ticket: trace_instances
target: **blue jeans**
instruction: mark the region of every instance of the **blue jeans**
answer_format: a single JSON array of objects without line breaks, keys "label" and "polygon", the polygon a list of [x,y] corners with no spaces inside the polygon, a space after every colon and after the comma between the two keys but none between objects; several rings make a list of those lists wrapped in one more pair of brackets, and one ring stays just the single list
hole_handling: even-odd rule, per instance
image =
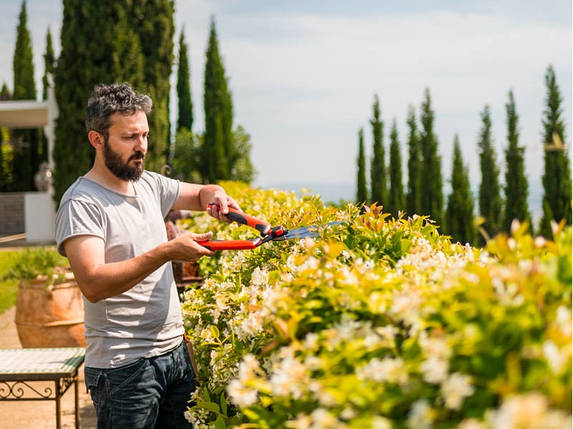
[{"label": "blue jeans", "polygon": [[85,381],[91,395],[97,414],[97,428],[127,428],[131,429],[148,428],[192,428],[191,424],[184,417],[184,413],[189,405],[190,394],[195,390],[194,376],[184,341],[177,348],[166,354],[150,358],[141,358],[132,363],[117,368],[105,369],[85,367]]}]

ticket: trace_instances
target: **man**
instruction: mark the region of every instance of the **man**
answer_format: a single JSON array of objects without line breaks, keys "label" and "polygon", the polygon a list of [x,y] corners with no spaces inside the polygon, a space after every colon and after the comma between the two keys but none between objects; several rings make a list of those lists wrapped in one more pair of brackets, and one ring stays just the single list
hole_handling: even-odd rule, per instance
[{"label": "man", "polygon": [[88,138],[96,153],[93,167],[70,187],[63,196],[56,216],[56,238],[59,252],[68,257],[77,282],[84,296],[86,350],[85,379],[96,409],[99,427],[133,428],[164,427],[191,427],[183,416],[194,387],[194,377],[184,343],[182,318],[170,261],[176,260],[193,261],[213,253],[195,242],[209,239],[211,234],[185,234],[167,242],[164,218],[171,209],[203,210],[212,202],[221,210],[207,208],[210,215],[223,221],[229,207],[239,208],[237,204],[220,186],[183,183],[144,170],[149,130],[147,116],[151,111],[151,99],[146,95],[136,94],[128,84],[96,85],[89,100],[86,115]]}]

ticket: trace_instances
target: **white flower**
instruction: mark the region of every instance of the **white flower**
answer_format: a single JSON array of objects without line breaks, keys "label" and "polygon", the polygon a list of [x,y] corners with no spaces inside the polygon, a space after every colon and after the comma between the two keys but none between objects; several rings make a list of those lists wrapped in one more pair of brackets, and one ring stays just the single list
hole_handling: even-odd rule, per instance
[{"label": "white flower", "polygon": [[268,272],[265,270],[260,269],[259,267],[256,267],[253,271],[251,275],[251,285],[256,286],[263,286],[267,284],[268,284]]},{"label": "white flower", "polygon": [[421,366],[421,370],[425,381],[432,384],[438,384],[446,380],[449,368],[449,364],[446,360],[434,357],[431,357],[423,362]]},{"label": "white flower", "polygon": [[293,420],[287,421],[286,425],[288,428],[297,429],[310,429],[312,424],[312,417],[308,415],[302,413],[298,415],[297,416],[296,420]]},{"label": "white flower", "polygon": [[566,357],[558,348],[553,341],[548,340],[544,342],[543,347],[543,353],[548,362],[551,369],[555,374],[559,374],[564,366],[566,362]]},{"label": "white flower", "polygon": [[297,399],[301,398],[305,390],[309,380],[307,368],[297,359],[289,355],[280,361],[276,366],[270,378],[270,382],[273,394],[279,396],[285,396],[292,395],[293,398]]},{"label": "white flower", "polygon": [[450,359],[452,352],[445,338],[436,336],[428,337],[427,332],[422,332],[419,337],[419,343],[424,353],[427,358],[431,358]]},{"label": "white flower", "polygon": [[463,421],[458,425],[457,429],[485,429],[485,426],[480,422],[475,419],[468,419]]},{"label": "white flower", "polygon": [[190,410],[185,411],[184,415],[185,419],[194,425],[193,427],[198,427],[205,424],[208,417],[208,411],[205,409],[199,408],[192,411]]},{"label": "white flower", "polygon": [[427,400],[423,399],[417,401],[413,404],[408,417],[408,427],[411,429],[427,429],[431,428],[432,420],[432,416],[431,409],[429,405]]},{"label": "white flower", "polygon": [[382,360],[374,358],[366,365],[357,370],[357,377],[362,380],[366,380],[370,379],[377,382],[383,382],[383,381],[400,384],[402,385],[407,383],[408,379],[408,374],[402,359],[398,358],[395,359],[391,358],[386,358]]},{"label": "white flower", "polygon": [[474,393],[474,389],[470,381],[470,377],[460,373],[451,374],[446,381],[444,381],[441,387],[442,395],[445,401],[446,407],[456,410],[460,408],[465,398],[472,395]]},{"label": "white flower", "polygon": [[349,420],[353,419],[356,415],[356,411],[352,408],[349,406],[348,406],[344,408],[340,414],[340,417],[344,420]]},{"label": "white flower", "polygon": [[305,349],[310,350],[315,350],[318,346],[318,335],[315,333],[311,332],[306,335],[303,344]]},{"label": "white flower", "polygon": [[253,404],[257,401],[258,394],[256,389],[253,389],[244,385],[240,380],[234,379],[229,384],[227,388],[227,392],[232,402],[240,408],[247,407]]},{"label": "white flower", "polygon": [[387,419],[383,417],[378,416],[374,416],[371,421],[370,424],[372,428],[373,429],[392,429],[392,424],[391,424],[390,420]]},{"label": "white flower", "polygon": [[236,325],[234,331],[238,338],[243,341],[254,337],[262,331],[264,321],[261,312],[252,312],[247,315],[248,316]]},{"label": "white flower", "polygon": [[556,320],[560,330],[566,338],[571,338],[572,334],[572,321],[571,310],[565,306],[561,306],[557,309]]},{"label": "white flower", "polygon": [[318,408],[313,411],[311,415],[313,424],[311,425],[312,429],[332,429],[340,426],[339,425],[337,419],[326,410],[322,408]]},{"label": "white flower", "polygon": [[548,410],[548,402],[546,398],[538,393],[535,392],[527,394],[513,397],[507,399],[498,410],[491,411],[486,414],[486,418],[490,427],[497,429],[560,429],[571,428],[571,417],[560,411],[552,411]]}]

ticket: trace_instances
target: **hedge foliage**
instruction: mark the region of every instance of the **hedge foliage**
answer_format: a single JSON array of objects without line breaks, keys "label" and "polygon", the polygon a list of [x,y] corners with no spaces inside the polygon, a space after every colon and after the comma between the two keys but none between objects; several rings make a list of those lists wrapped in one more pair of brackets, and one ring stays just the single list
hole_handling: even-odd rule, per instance
[{"label": "hedge foliage", "polygon": [[[186,291],[183,307],[185,325],[194,344],[202,381],[185,416],[198,427],[289,428],[458,428],[462,429],[571,428],[571,229],[555,226],[555,242],[527,235],[527,226],[514,223],[512,236],[499,235],[483,250],[450,242],[427,217],[392,218],[377,206],[368,207],[362,212],[352,204],[343,209],[327,207],[314,195],[298,198],[292,193],[253,189],[231,182],[223,184],[247,213],[290,228],[339,220],[346,221],[340,226],[321,230],[321,238],[268,243],[252,251],[227,251],[200,262],[205,284]],[[218,239],[255,237],[256,230],[234,224],[224,224],[199,213],[184,226],[197,232],[215,231]]]}]

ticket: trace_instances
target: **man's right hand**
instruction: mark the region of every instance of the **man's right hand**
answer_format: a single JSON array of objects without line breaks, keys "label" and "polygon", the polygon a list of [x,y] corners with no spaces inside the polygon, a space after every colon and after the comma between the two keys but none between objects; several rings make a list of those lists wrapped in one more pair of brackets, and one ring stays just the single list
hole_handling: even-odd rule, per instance
[{"label": "man's right hand", "polygon": [[209,232],[203,234],[185,233],[170,241],[167,243],[170,247],[170,259],[176,261],[195,262],[203,256],[213,256],[215,253],[206,248],[201,246],[196,242],[201,241],[206,241],[212,238],[213,233]]}]

